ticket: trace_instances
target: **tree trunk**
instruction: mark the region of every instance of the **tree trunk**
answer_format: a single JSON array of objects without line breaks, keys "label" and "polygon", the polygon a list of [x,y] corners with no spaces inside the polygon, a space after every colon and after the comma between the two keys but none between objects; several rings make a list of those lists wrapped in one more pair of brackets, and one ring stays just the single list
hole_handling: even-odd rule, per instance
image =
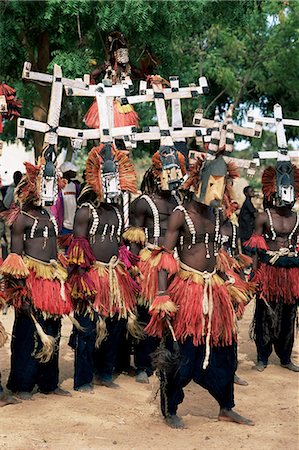
[{"label": "tree trunk", "polygon": [[[46,72],[50,61],[49,37],[48,32],[44,31],[39,35],[38,40],[38,51],[37,62],[31,61],[33,69],[39,72]],[[37,89],[40,95],[41,100],[39,105],[36,105],[33,109],[33,119],[38,121],[45,122],[47,121],[47,114],[49,106],[50,96],[50,86],[41,86],[40,84],[36,84]],[[34,132],[33,135],[35,151],[36,158],[41,154],[43,148],[43,144],[44,136],[42,133]]]}]

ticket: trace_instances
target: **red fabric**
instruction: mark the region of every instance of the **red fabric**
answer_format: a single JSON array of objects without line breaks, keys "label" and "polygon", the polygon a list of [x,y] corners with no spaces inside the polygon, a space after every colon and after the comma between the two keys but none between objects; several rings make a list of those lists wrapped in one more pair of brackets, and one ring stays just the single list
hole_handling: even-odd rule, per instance
[{"label": "red fabric", "polygon": [[[99,274],[97,268],[93,268],[89,271],[89,275],[94,285],[96,292],[94,303],[94,308],[98,311],[101,316],[105,317],[112,316],[116,314],[121,315],[121,311],[117,305],[110,306],[110,286],[108,268],[101,277]],[[135,295],[139,292],[139,288],[136,282],[131,277],[126,268],[122,264],[111,270],[114,270],[116,274],[118,286],[120,293],[120,300],[123,300],[126,311],[133,311],[135,307]]]},{"label": "red fabric", "polygon": [[299,300],[299,267],[289,268],[281,267],[277,267],[263,263],[261,263],[252,280],[253,282],[257,283],[257,288],[260,298],[268,302],[273,301],[277,301],[283,297],[284,303],[293,304]]},{"label": "red fabric", "polygon": [[253,234],[250,238],[250,239],[245,242],[244,243],[243,245],[252,249],[265,250],[265,251],[268,250],[268,247],[266,242],[263,236],[255,234]]}]

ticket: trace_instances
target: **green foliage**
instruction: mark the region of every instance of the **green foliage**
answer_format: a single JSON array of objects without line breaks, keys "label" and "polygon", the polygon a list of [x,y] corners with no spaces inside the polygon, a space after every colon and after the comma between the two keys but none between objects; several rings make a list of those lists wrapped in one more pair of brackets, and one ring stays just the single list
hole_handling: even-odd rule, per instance
[{"label": "green foliage", "polygon": [[[194,109],[199,105],[207,109],[206,113],[212,117],[216,104],[222,109],[230,101],[235,101],[240,106],[236,113],[236,119],[241,119],[250,106],[259,106],[266,114],[271,114],[275,103],[279,102],[282,106],[286,117],[299,118],[299,84],[298,80],[299,60],[298,32],[299,28],[299,3],[270,0],[235,1],[205,0],[182,1],[144,0],[73,0],[15,1],[1,0],[0,5],[0,54],[6,56],[1,58],[0,76],[2,80],[17,88],[18,94],[24,101],[23,116],[32,117],[33,106],[40,105],[46,108],[49,89],[21,82],[23,61],[31,61],[34,70],[51,72],[55,62],[62,66],[64,75],[70,77],[80,77],[94,69],[94,59],[99,66],[106,58],[105,42],[109,32],[119,30],[128,40],[132,65],[138,67],[146,48],[150,50],[158,63],[155,71],[166,78],[178,74],[182,85],[196,83],[200,75],[205,75],[209,81],[210,93],[197,100],[183,101],[183,112],[186,123],[190,125]],[[63,124],[82,127],[82,118],[90,103],[88,99],[66,99],[64,105]],[[140,115],[142,126],[155,123],[154,107],[141,105],[137,109]],[[5,126],[4,139],[12,139],[14,131],[11,124]],[[290,133],[291,138],[299,135],[295,127]]]}]

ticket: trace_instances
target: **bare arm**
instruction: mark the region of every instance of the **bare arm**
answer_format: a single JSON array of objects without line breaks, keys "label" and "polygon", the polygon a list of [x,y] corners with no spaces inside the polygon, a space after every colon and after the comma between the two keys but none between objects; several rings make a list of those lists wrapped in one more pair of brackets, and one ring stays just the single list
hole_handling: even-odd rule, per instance
[{"label": "bare arm", "polygon": [[20,255],[22,255],[24,250],[24,240],[25,222],[25,218],[23,214],[19,214],[19,215],[12,226],[11,233],[11,252]]},{"label": "bare arm", "polygon": [[78,208],[75,215],[74,224],[74,237],[83,237],[87,238],[88,237],[89,225],[90,216],[90,212],[88,207],[81,207],[83,208]]},{"label": "bare arm", "polygon": [[[184,220],[184,215],[181,211],[176,211],[171,214],[168,223],[168,228],[166,234],[164,243],[164,247],[169,250],[173,250],[175,248],[179,235],[180,228],[183,226]],[[168,284],[168,273],[164,270],[160,270],[158,280],[159,291],[161,295],[167,290]]]},{"label": "bare arm", "polygon": [[[255,221],[254,234],[261,236],[263,233],[265,224],[266,224],[268,218],[266,213],[265,212],[257,214]],[[253,256],[253,270],[256,270],[258,265],[258,255],[256,252]]]},{"label": "bare arm", "polygon": [[[130,214],[130,225],[134,227],[139,227],[143,228],[145,225],[146,216],[147,212],[147,203],[142,199],[139,198],[132,202]],[[130,245],[130,250],[133,254],[138,255],[142,247],[141,245],[135,242],[131,242]]]}]

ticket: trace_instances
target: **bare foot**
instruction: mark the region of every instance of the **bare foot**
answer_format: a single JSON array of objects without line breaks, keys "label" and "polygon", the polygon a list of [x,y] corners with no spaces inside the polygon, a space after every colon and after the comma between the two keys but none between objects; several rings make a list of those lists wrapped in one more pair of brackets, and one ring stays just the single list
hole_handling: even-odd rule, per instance
[{"label": "bare foot", "polygon": [[52,394],[61,396],[70,397],[72,396],[71,392],[70,392],[59,387],[57,387],[52,393]]},{"label": "bare foot", "polygon": [[106,387],[112,389],[116,389],[120,387],[116,382],[115,384],[112,380],[110,381],[102,380],[98,380],[98,385]]},{"label": "bare foot", "polygon": [[27,401],[27,400],[34,401],[33,394],[31,392],[21,391],[15,394],[18,399],[19,397],[19,399]]},{"label": "bare foot", "polygon": [[136,382],[144,384],[149,384],[149,378],[146,372],[144,371],[140,372],[136,375]]},{"label": "bare foot", "polygon": [[230,409],[230,410],[223,408],[221,408],[219,413],[218,420],[221,421],[225,421],[234,422],[240,424],[253,426],[254,422],[240,415],[234,411]]},{"label": "bare foot", "polygon": [[76,388],[74,389],[77,391],[83,393],[88,393],[92,394],[94,393],[92,384],[88,383],[88,384],[83,385]]},{"label": "bare foot", "polygon": [[21,400],[17,399],[17,398],[7,395],[3,393],[0,396],[0,407],[4,407],[4,406],[13,404],[17,404],[21,403]]},{"label": "bare foot", "polygon": [[254,368],[258,371],[261,372],[265,370],[267,366],[268,365],[265,365],[262,361],[258,361],[256,365],[252,368]]},{"label": "bare foot", "polygon": [[38,391],[41,393],[47,395],[51,395],[68,396],[68,397],[72,396],[70,392],[62,389],[59,387],[58,386],[55,390],[47,392],[40,390]]},{"label": "bare foot", "polygon": [[296,365],[292,362],[291,362],[287,364],[281,364],[281,368],[282,367],[295,372],[299,372],[299,366]]},{"label": "bare foot", "polygon": [[234,378],[234,383],[238,385],[244,386],[248,386],[248,382],[245,380],[241,378],[237,375],[235,373]]},{"label": "bare foot", "polygon": [[176,415],[169,415],[165,417],[165,421],[168,426],[175,429],[183,429],[184,427],[184,423],[181,418],[180,418]]}]

